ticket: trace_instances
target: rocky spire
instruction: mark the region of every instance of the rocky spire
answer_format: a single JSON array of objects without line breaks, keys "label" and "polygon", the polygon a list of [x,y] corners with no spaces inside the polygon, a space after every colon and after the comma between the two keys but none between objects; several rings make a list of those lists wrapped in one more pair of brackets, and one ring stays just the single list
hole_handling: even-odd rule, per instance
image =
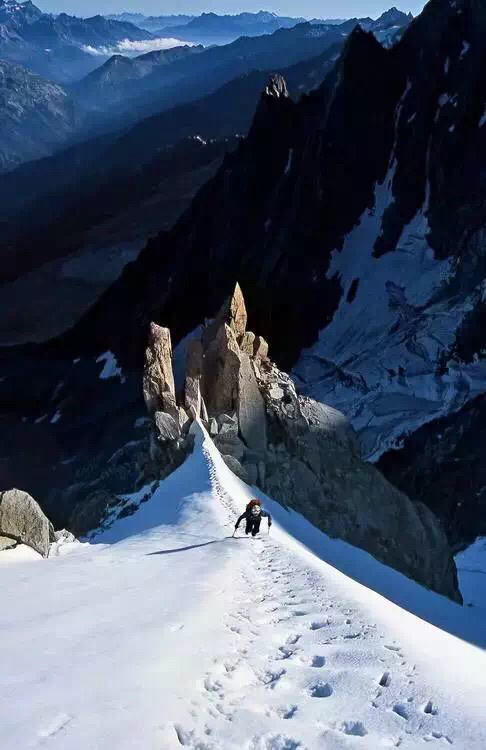
[{"label": "rocky spire", "polygon": [[274,97],[274,98],[287,97],[289,96],[286,82],[283,76],[279,74],[272,74],[263,92],[263,96]]},{"label": "rocky spire", "polygon": [[152,415],[157,411],[167,411],[168,407],[175,403],[175,388],[172,364],[172,349],[170,331],[152,322],[150,326],[149,340],[145,355],[145,363],[143,379],[143,395],[148,412]]},{"label": "rocky spire", "polygon": [[286,81],[280,74],[273,74],[270,77],[262,93],[248,137],[249,141],[253,141],[258,134],[269,130],[274,130],[276,139],[286,139],[286,132],[292,121],[295,104],[289,96]]}]

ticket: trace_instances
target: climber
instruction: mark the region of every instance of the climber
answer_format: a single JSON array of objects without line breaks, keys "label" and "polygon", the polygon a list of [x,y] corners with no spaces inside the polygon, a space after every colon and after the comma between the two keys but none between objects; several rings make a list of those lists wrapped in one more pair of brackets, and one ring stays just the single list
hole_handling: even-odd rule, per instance
[{"label": "climber", "polygon": [[251,533],[254,538],[259,531],[261,520],[264,517],[268,518],[268,530],[272,524],[272,520],[270,514],[262,509],[260,499],[253,499],[248,504],[243,514],[238,519],[235,525],[235,534],[239,526],[240,522],[244,519],[246,520],[246,525],[245,532],[247,535]]}]

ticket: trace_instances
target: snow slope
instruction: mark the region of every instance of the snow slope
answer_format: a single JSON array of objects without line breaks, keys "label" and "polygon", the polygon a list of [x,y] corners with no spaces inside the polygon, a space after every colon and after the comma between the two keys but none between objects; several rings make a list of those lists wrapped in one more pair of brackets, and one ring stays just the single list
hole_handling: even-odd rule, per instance
[{"label": "snow slope", "polygon": [[458,570],[461,591],[466,605],[470,606],[477,607],[483,610],[483,615],[486,619],[486,538],[478,538],[473,544],[456,556],[456,563]]},{"label": "snow slope", "polygon": [[486,652],[438,628],[343,574],[334,565],[340,566],[406,604],[408,610],[415,606],[473,642],[486,644],[486,634],[473,609],[463,609],[392,572],[361,551],[329,539],[301,518],[268,500],[267,506],[277,519],[268,537],[265,525],[260,539],[230,538],[234,520],[249,498],[249,490],[226,468],[210,439],[196,426],[196,448],[192,456],[145,501],[144,491],[126,501],[140,503],[140,509],[88,543],[61,546],[58,556],[45,561],[1,557],[0,576],[4,601],[0,618],[0,747],[4,750],[45,747],[55,750],[134,750],[168,750],[186,747],[195,750],[299,750],[390,747],[423,748],[425,740],[433,746],[478,749],[486,747],[486,722],[483,709],[486,680]]}]

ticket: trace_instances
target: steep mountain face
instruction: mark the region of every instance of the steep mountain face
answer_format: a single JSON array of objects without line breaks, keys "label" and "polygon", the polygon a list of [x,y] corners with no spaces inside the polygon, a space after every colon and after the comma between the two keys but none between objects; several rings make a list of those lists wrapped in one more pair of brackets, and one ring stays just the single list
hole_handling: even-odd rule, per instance
[{"label": "steep mountain face", "polygon": [[0,172],[15,168],[23,162],[47,156],[71,137],[77,126],[79,119],[75,103],[66,91],[59,85],[46,81],[23,68],[0,60]]},{"label": "steep mountain face", "polygon": [[20,3],[15,0],[0,0],[0,57],[8,61],[24,65],[39,74],[60,82],[66,82],[86,74],[99,65],[100,58],[94,54],[90,54],[88,48],[93,53],[125,41],[140,41],[154,38],[151,34],[130,23],[114,21],[100,16],[84,19],[78,18],[62,13],[57,16],[44,13],[29,1]]},{"label": "steep mountain face", "polygon": [[[280,76],[273,77],[262,95],[249,135],[225,161],[216,176],[201,190],[176,227],[154,239],[75,328],[50,346],[0,353],[5,380],[0,385],[4,417],[2,432],[9,438],[1,460],[13,486],[21,466],[35,498],[48,486],[54,506],[60,497],[43,465],[56,466],[58,487],[95,453],[99,470],[119,444],[120,434],[132,435],[140,407],[139,376],[150,320],[170,326],[176,344],[218,309],[239,278],[250,309],[250,327],[268,338],[279,367],[292,368],[297,385],[305,394],[345,412],[360,435],[365,457],[376,459],[393,448],[385,470],[405,487],[434,475],[425,455],[435,462],[442,417],[464,425],[475,463],[481,460],[481,444],[474,440],[481,413],[473,400],[484,394],[484,303],[485,147],[485,52],[486,14],[479,0],[432,0],[395,47],[386,50],[371,33],[354,30],[338,63],[321,87],[293,103]],[[437,497],[429,501],[461,542],[479,533],[480,518],[455,512]],[[450,440],[441,468],[443,475],[465,446]],[[35,467],[26,446],[43,433],[43,457]],[[408,464],[416,462],[412,478],[400,464],[400,447],[407,434]],[[457,484],[457,501],[465,502],[472,488],[464,481]],[[35,384],[28,375],[33,362],[42,364]],[[480,492],[481,475],[471,478],[473,491]],[[414,460],[423,451],[423,462]]]},{"label": "steep mountain face", "polygon": [[477,537],[486,537],[486,471],[484,459],[484,447],[486,439],[486,397],[482,394],[476,398],[467,402],[461,409],[424,425],[404,439],[402,450],[386,453],[377,464],[394,484],[401,487],[411,498],[421,501],[426,500],[432,510],[443,517],[450,542],[459,549]]},{"label": "steep mountain face", "polygon": [[[1,247],[3,288],[0,306],[0,342],[7,344],[46,339],[61,332],[74,323],[144,246],[148,237],[171,227],[190,202],[197,189],[215,174],[225,153],[235,148],[239,134],[247,134],[261,92],[269,73],[257,71],[230,82],[211,95],[191,104],[180,106],[142,122],[123,136],[114,139],[90,142],[0,178],[0,187],[6,196],[0,209],[4,221]],[[341,45],[284,71],[293,95],[313,89],[330,69],[340,49]]]},{"label": "steep mountain face", "polygon": [[[79,82],[74,84],[71,88],[73,95],[89,108],[104,110],[107,105],[115,104],[139,94],[145,87],[145,79],[156,72],[161,73],[161,69],[167,68],[175,62],[202,51],[203,47],[199,45],[186,45],[164,50],[153,51],[137,57],[131,58],[120,55],[114,55],[105,63]],[[153,80],[148,88],[153,86]]]}]

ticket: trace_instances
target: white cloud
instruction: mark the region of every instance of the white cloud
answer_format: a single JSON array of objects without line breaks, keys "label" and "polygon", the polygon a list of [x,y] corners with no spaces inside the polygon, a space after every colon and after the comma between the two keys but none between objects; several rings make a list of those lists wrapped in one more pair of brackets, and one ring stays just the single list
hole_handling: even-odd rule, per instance
[{"label": "white cloud", "polygon": [[83,45],[83,51],[94,56],[110,56],[116,54],[124,54],[129,56],[141,54],[152,51],[168,49],[179,46],[186,45],[192,45],[192,43],[183,41],[173,38],[155,38],[157,39],[135,41],[131,41],[127,39],[123,40],[116,45],[112,46],[93,47],[89,45]]}]

